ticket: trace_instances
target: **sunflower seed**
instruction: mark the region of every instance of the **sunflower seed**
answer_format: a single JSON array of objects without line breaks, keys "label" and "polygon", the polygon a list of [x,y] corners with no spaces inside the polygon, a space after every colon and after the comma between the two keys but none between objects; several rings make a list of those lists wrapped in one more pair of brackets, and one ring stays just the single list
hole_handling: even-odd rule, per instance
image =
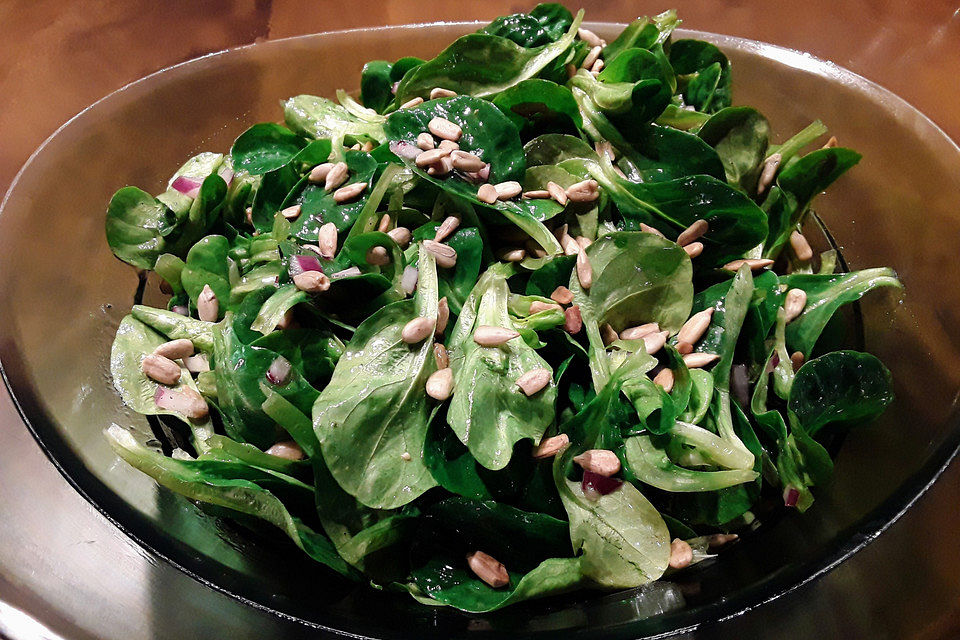
[{"label": "sunflower seed", "polygon": [[276,326],[277,329],[285,330],[286,329],[298,327],[295,316],[295,308],[290,308],[285,312]]},{"label": "sunflower seed", "polygon": [[252,213],[252,207],[247,207],[245,211],[245,214],[246,220],[249,225],[253,226]]},{"label": "sunflower seed", "polygon": [[592,241],[588,238],[584,236],[576,236],[575,240],[581,249],[585,249],[591,245]]},{"label": "sunflower seed", "polygon": [[334,223],[328,222],[321,226],[318,232],[318,246],[320,256],[327,260],[331,260],[335,257],[338,238],[338,232]]},{"label": "sunflower seed", "polygon": [[434,117],[428,123],[428,130],[437,137],[442,139],[457,142],[462,135],[462,129],[456,124],[444,118],[438,117]]},{"label": "sunflower seed", "polygon": [[477,192],[477,198],[482,202],[489,204],[495,203],[498,199],[498,194],[496,188],[491,184],[487,183],[480,186]]},{"label": "sunflower seed", "polygon": [[368,153],[373,150],[376,146],[372,141],[367,141],[361,146],[361,150]]},{"label": "sunflower seed", "polygon": [[425,240],[422,244],[424,250],[432,254],[435,258],[438,266],[445,268],[450,268],[456,265],[457,258],[457,254],[454,248],[448,245],[431,240]]},{"label": "sunflower seed", "polygon": [[474,342],[481,346],[488,347],[493,347],[500,346],[520,335],[517,331],[502,327],[487,325],[481,325],[476,328],[473,337]]},{"label": "sunflower seed", "polygon": [[660,332],[648,334],[642,338],[644,342],[645,351],[650,355],[652,355],[660,350],[666,343],[666,341],[669,336],[669,331],[662,331]]},{"label": "sunflower seed", "polygon": [[412,460],[412,455],[408,452],[404,451],[400,456],[403,461],[408,462]]},{"label": "sunflower seed", "polygon": [[526,251],[522,248],[512,248],[508,247],[500,250],[498,253],[498,257],[501,261],[508,262],[521,262],[526,256]]},{"label": "sunflower seed", "polygon": [[201,353],[183,358],[183,364],[186,369],[192,373],[199,373],[212,370],[211,369],[207,356]]},{"label": "sunflower seed", "polygon": [[325,183],[325,191],[329,192],[339,187],[347,180],[349,173],[349,168],[345,162],[338,162],[331,167],[326,176]]},{"label": "sunflower seed", "polygon": [[572,78],[577,74],[577,69],[575,65],[571,63],[565,64],[565,68],[568,78]]},{"label": "sunflower seed", "polygon": [[547,251],[542,248],[537,242],[531,239],[526,241],[525,246],[528,255],[538,259],[543,258],[549,255]]},{"label": "sunflower seed", "polygon": [[401,332],[401,337],[402,341],[408,344],[416,344],[421,342],[429,336],[433,332],[436,322],[434,319],[422,316],[418,316],[405,324]]},{"label": "sunflower seed", "polygon": [[659,333],[660,329],[658,323],[652,322],[624,329],[620,334],[622,339],[627,340],[640,339],[652,333]]},{"label": "sunflower seed", "polygon": [[714,307],[710,307],[693,315],[686,321],[677,334],[677,341],[694,344],[700,340],[710,325],[714,311]]},{"label": "sunflower seed", "polygon": [[368,250],[365,256],[367,263],[376,266],[382,266],[390,263],[390,256],[385,246],[375,246],[368,249]]},{"label": "sunflower seed", "polygon": [[773,182],[783,156],[779,153],[774,153],[764,161],[762,171],[758,181],[756,190],[758,195],[762,195]]},{"label": "sunflower seed", "polygon": [[330,279],[323,273],[319,271],[306,271],[293,276],[293,282],[297,289],[310,293],[319,293],[328,290],[330,286]]},{"label": "sunflower seed", "polygon": [[677,352],[682,355],[686,355],[693,352],[694,347],[691,343],[682,341],[678,341],[676,345]]},{"label": "sunflower seed", "polygon": [[574,457],[573,461],[585,470],[607,477],[612,476],[620,471],[621,465],[620,461],[616,454],[612,451],[604,449],[590,449]]},{"label": "sunflower seed", "polygon": [[578,37],[592,47],[598,46],[602,46],[602,42],[599,36],[590,30],[583,28],[578,28]]},{"label": "sunflower seed", "polygon": [[434,239],[437,243],[443,241],[456,231],[460,224],[460,218],[456,216],[447,216],[437,229]]},{"label": "sunflower seed", "polygon": [[573,237],[566,233],[563,233],[559,239],[560,243],[565,255],[575,255],[579,254],[581,250],[580,246]]},{"label": "sunflower seed", "polygon": [[320,183],[325,182],[327,175],[334,165],[333,163],[327,162],[328,163],[323,163],[316,166],[311,170],[307,180],[312,183]]},{"label": "sunflower seed", "polygon": [[422,169],[433,165],[440,161],[444,157],[450,155],[450,150],[438,148],[422,152],[416,157],[415,164]]},{"label": "sunflower seed", "polygon": [[573,184],[565,190],[568,200],[575,202],[591,202],[596,200],[599,196],[598,184],[595,180],[589,179]]},{"label": "sunflower seed", "polygon": [[813,258],[813,251],[806,237],[800,232],[795,230],[791,233],[790,240],[791,247],[798,260],[806,262]]},{"label": "sunflower seed", "polygon": [[600,59],[597,59],[590,68],[590,72],[594,74],[599,74],[605,66],[604,60]]},{"label": "sunflower seed", "polygon": [[280,212],[283,217],[289,220],[292,220],[298,218],[301,212],[301,205],[297,204],[285,208]]},{"label": "sunflower seed", "polygon": [[162,384],[169,385],[174,385],[180,380],[181,374],[181,367],[171,359],[162,355],[151,354],[144,357],[141,364],[141,369],[144,374],[151,379]]},{"label": "sunflower seed", "polygon": [[305,456],[304,452],[298,444],[292,440],[278,442],[267,449],[265,452],[270,455],[289,460],[303,460]]},{"label": "sunflower seed", "polygon": [[835,136],[831,136],[821,149],[826,149],[833,148],[838,146],[838,140]]},{"label": "sunflower seed", "polygon": [[495,185],[499,200],[507,200],[512,199],[520,195],[523,189],[519,182],[513,181],[506,181]]},{"label": "sunflower seed", "polygon": [[417,268],[411,265],[407,265],[402,273],[400,285],[406,295],[411,295],[416,290],[419,274],[419,272]]},{"label": "sunflower seed", "polygon": [[389,214],[384,214],[381,218],[378,224],[377,231],[385,233],[390,230],[391,224],[391,218]]},{"label": "sunflower seed", "polygon": [[550,296],[551,299],[558,303],[563,305],[570,304],[573,300],[573,293],[566,287],[561,285],[556,288]]},{"label": "sunflower seed", "polygon": [[698,353],[691,353],[683,356],[683,361],[688,368],[698,368],[706,366],[714,362],[719,359],[720,355],[700,352]]},{"label": "sunflower seed", "polygon": [[335,191],[333,195],[334,201],[339,204],[348,202],[354,200],[366,190],[367,186],[367,182],[356,182],[340,188]]},{"label": "sunflower seed", "polygon": [[355,277],[361,275],[361,272],[359,268],[355,266],[342,270],[334,273],[330,275],[330,280],[337,280],[343,278],[351,277]]},{"label": "sunflower seed", "polygon": [[531,190],[522,192],[522,197],[526,199],[547,199],[551,198],[550,192],[544,189],[542,190]]},{"label": "sunflower seed", "polygon": [[691,259],[698,257],[703,251],[704,247],[703,243],[699,242],[692,242],[687,244],[682,247],[687,254]]},{"label": "sunflower seed", "polygon": [[157,347],[153,352],[153,354],[173,360],[187,357],[193,355],[195,351],[193,343],[188,339],[178,339],[166,342]]},{"label": "sunflower seed", "polygon": [[438,337],[443,334],[448,324],[450,312],[448,302],[446,296],[443,296],[438,302],[438,315],[435,333]]},{"label": "sunflower seed", "polygon": [[209,285],[205,285],[198,296],[197,303],[196,302],[199,319],[210,322],[216,322],[219,315],[219,303],[215,294]]},{"label": "sunflower seed", "polygon": [[416,142],[416,146],[421,149],[425,151],[434,149],[436,145],[433,137],[430,133],[426,132],[421,132],[417,137]]},{"label": "sunflower seed", "polygon": [[451,140],[445,139],[440,142],[437,148],[450,152],[455,151],[461,149],[458,143]]},{"label": "sunflower seed", "polygon": [[785,318],[786,322],[790,322],[802,314],[807,302],[807,294],[803,289],[794,288],[787,291],[784,302]]},{"label": "sunflower seed", "polygon": [[411,241],[412,235],[409,229],[405,227],[397,227],[386,233],[403,249],[407,247]]},{"label": "sunflower seed", "polygon": [[559,304],[542,302],[543,301],[536,300],[530,303],[529,314],[533,314],[551,310],[562,310],[562,308]]},{"label": "sunflower seed", "polygon": [[433,350],[435,360],[438,370],[450,367],[449,366],[449,355],[444,345],[440,343],[434,343]]},{"label": "sunflower seed", "polygon": [[360,143],[354,143],[356,144],[349,146],[351,147],[344,147],[350,150],[357,151],[361,150],[361,146]]},{"label": "sunflower seed", "polygon": [[493,588],[499,588],[508,585],[510,580],[508,572],[502,563],[482,551],[476,551],[467,556],[467,561],[470,568],[478,578]]},{"label": "sunflower seed", "polygon": [[526,372],[516,380],[516,384],[525,395],[529,397],[540,391],[548,385],[551,379],[551,373],[550,369],[544,368],[537,368]]},{"label": "sunflower seed", "polygon": [[447,367],[433,372],[428,378],[425,386],[427,395],[441,402],[446,400],[452,395],[453,389],[453,373],[451,368]]},{"label": "sunflower seed", "polygon": [[673,388],[675,381],[675,376],[672,370],[668,368],[663,368],[653,379],[654,384],[661,387],[665,392],[669,393]]},{"label": "sunflower seed", "polygon": [[454,167],[452,158],[448,156],[444,156],[428,167],[427,171],[428,175],[433,175],[444,176],[453,171]]},{"label": "sunflower seed", "polygon": [[657,229],[651,226],[644,223],[640,223],[640,228],[642,232],[649,233],[656,235],[660,237],[665,237],[664,234]]},{"label": "sunflower seed", "polygon": [[543,439],[540,443],[532,452],[532,456],[536,459],[543,459],[555,456],[569,446],[570,443],[568,434],[560,434]]},{"label": "sunflower seed", "polygon": [[594,147],[598,155],[602,156],[606,155],[611,162],[616,159],[615,151],[611,143],[608,141],[603,140],[595,143]]},{"label": "sunflower seed", "polygon": [[585,251],[580,251],[577,253],[576,266],[576,273],[581,287],[586,290],[590,288],[592,284],[592,267],[587,256]]},{"label": "sunflower seed", "polygon": [[804,353],[797,351],[792,353],[790,357],[793,370],[796,371],[804,364],[805,360]]},{"label": "sunflower seed", "polygon": [[740,259],[729,262],[721,268],[725,270],[735,272],[739,270],[741,266],[746,265],[754,271],[772,266],[775,261],[768,259]]},{"label": "sunflower seed", "polygon": [[602,46],[596,45],[591,48],[587,55],[584,59],[581,65],[581,68],[590,69],[596,60],[598,60],[600,55],[602,51]]},{"label": "sunflower seed", "polygon": [[564,330],[573,335],[578,333],[582,328],[582,319],[579,306],[577,305],[573,305],[564,311],[565,318],[564,325]]},{"label": "sunflower seed", "polygon": [[552,181],[548,181],[547,186],[547,190],[552,198],[562,206],[567,205],[568,198],[564,189],[558,184]]},{"label": "sunflower seed", "polygon": [[692,547],[685,541],[678,539],[674,539],[671,544],[670,551],[670,555],[668,564],[671,569],[681,569],[690,565],[693,560],[693,554]]},{"label": "sunflower seed", "polygon": [[477,172],[484,168],[486,164],[482,159],[472,153],[456,149],[458,150],[452,150],[451,155],[453,162],[453,166],[458,170],[465,172]]},{"label": "sunflower seed", "polygon": [[599,327],[602,340],[604,345],[608,346],[621,338],[609,323],[604,323]]},{"label": "sunflower seed", "polygon": [[430,92],[429,96],[430,100],[449,97],[453,97],[457,96],[457,93],[451,90],[439,87],[434,87]]},{"label": "sunflower seed", "polygon": [[720,533],[716,534],[713,534],[707,537],[708,548],[712,550],[726,546],[726,545],[739,539],[738,534],[725,534]]},{"label": "sunflower seed", "polygon": [[676,241],[680,246],[684,246],[698,239],[709,231],[709,225],[707,221],[703,219],[697,219],[683,231],[679,235]]},{"label": "sunflower seed", "polygon": [[409,109],[418,106],[424,102],[424,99],[421,97],[416,97],[402,104],[399,108],[402,109]]}]

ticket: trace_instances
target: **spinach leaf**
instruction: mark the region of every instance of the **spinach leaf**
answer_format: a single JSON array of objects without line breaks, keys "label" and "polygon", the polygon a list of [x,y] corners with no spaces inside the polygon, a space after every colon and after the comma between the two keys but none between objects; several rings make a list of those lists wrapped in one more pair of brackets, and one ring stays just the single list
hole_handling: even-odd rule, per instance
[{"label": "spinach leaf", "polygon": [[106,235],[109,246],[117,258],[140,269],[152,269],[158,257],[167,251],[166,237],[173,233],[177,226],[177,221],[173,213],[168,207],[148,193],[136,187],[128,186],[117,191],[110,200],[106,215]]},{"label": "spinach leaf", "polygon": [[738,469],[707,471],[687,469],[673,463],[663,448],[657,446],[656,440],[652,436],[638,435],[625,440],[624,458],[631,474],[644,483],[665,491],[676,492],[695,492],[714,491],[753,481],[757,478],[757,473],[751,469]]},{"label": "spinach leaf", "polygon": [[186,316],[170,311],[151,307],[144,305],[135,305],[131,310],[132,316],[165,336],[169,340],[185,338],[191,340],[196,348],[209,353],[213,351],[213,331],[215,324]]},{"label": "spinach leaf", "polygon": [[632,48],[638,48],[649,49],[657,45],[666,43],[672,32],[680,23],[675,10],[668,10],[651,18],[646,16],[638,18],[629,24],[616,39],[604,47],[602,52],[604,60],[613,60],[626,50]]},{"label": "spinach leaf", "polygon": [[548,133],[534,138],[525,144],[524,151],[527,167],[532,167],[542,165],[554,165],[571,158],[583,158],[597,160],[597,154],[589,145],[580,138],[568,134]]},{"label": "spinach leaf", "polygon": [[808,357],[827,323],[837,310],[844,304],[858,300],[869,291],[881,287],[903,288],[893,270],[888,268],[875,268],[840,274],[792,274],[782,279],[788,288],[799,288],[807,293],[807,302],[800,316],[787,325],[786,334],[789,351],[798,350]]},{"label": "spinach leaf", "polygon": [[790,391],[788,407],[811,436],[828,424],[853,425],[868,421],[881,414],[894,398],[890,373],[874,355],[852,351],[838,351],[829,353],[809,361],[798,370]]},{"label": "spinach leaf", "polygon": [[582,120],[578,106],[569,89],[547,80],[533,78],[523,81],[495,96],[493,102],[511,121],[526,139],[541,133],[550,132],[553,136],[559,131],[576,133],[582,125]]},{"label": "spinach leaf", "polygon": [[315,139],[330,139],[349,142],[370,141],[378,143],[385,139],[382,124],[361,119],[342,106],[325,98],[308,95],[299,95],[289,98],[283,105],[285,122],[295,133]]},{"label": "spinach leaf", "polygon": [[432,254],[421,252],[419,281],[416,299],[394,302],[376,312],[359,326],[337,366],[329,383],[321,393],[313,408],[314,427],[328,468],[339,485],[366,506],[383,509],[395,508],[408,503],[436,484],[424,462],[424,451],[430,408],[424,388],[427,378],[435,368],[432,335],[417,345],[409,345],[401,340],[401,331],[407,322],[417,317],[436,318],[438,306],[436,271]]},{"label": "spinach leaf", "polygon": [[[310,557],[346,577],[357,578],[356,572],[340,558],[328,539],[312,530],[300,520],[291,514],[277,496],[260,485],[265,479],[266,474],[252,475],[261,482],[251,480],[245,472],[234,478],[211,472],[209,462],[196,460],[186,461],[169,458],[149,448],[126,429],[113,424],[106,432],[108,442],[120,457],[133,466],[154,478],[159,484],[190,499],[215,505],[265,520],[281,529]],[[247,465],[236,465],[238,472]],[[285,481],[289,484],[296,482],[292,479]]]},{"label": "spinach leaf", "polygon": [[573,42],[583,16],[582,10],[573,20],[565,34],[554,42],[540,46],[528,48],[517,44],[508,38],[484,33],[468,34],[457,39],[435,58],[413,69],[403,77],[397,89],[395,103],[402,104],[415,97],[426,97],[433,88],[442,87],[463,94],[482,97],[498,93],[524,80],[534,77],[552,61],[568,49]]},{"label": "spinach leaf", "polygon": [[[522,340],[514,339],[499,347],[482,347],[473,340],[472,336],[449,346],[454,351],[451,360],[454,370],[456,392],[451,400],[447,416],[448,424],[480,464],[489,469],[502,469],[510,460],[514,444],[524,438],[538,443],[553,419],[556,388],[552,381],[552,371],[548,363]],[[493,326],[513,329],[513,324],[507,309],[508,289],[505,278],[500,277],[489,283],[482,294],[472,329],[482,326]],[[550,370],[551,380],[547,387],[530,397],[526,396],[515,383],[521,376],[535,369]],[[457,326],[454,334],[460,334],[468,328]]]},{"label": "spinach leaf", "polygon": [[727,181],[749,193],[754,193],[761,165],[765,158],[769,142],[770,126],[766,118],[755,109],[748,107],[727,107],[713,114],[697,133],[700,138],[716,150],[723,165]]},{"label": "spinach leaf", "polygon": [[609,378],[610,370],[599,328],[602,323],[610,323],[616,331],[649,322],[658,322],[663,330],[677,331],[689,315],[693,294],[691,263],[686,253],[672,242],[651,234],[632,232],[618,232],[602,237],[588,247],[586,253],[592,267],[593,281],[589,290],[582,289],[575,269],[570,278],[569,287],[574,294],[574,303],[579,305],[590,346],[591,371],[595,389],[601,389]]},{"label": "spinach leaf", "polygon": [[528,48],[542,46],[560,39],[569,28],[573,21],[573,16],[567,8],[559,4],[553,3],[538,4],[529,14],[518,13],[499,17],[488,25],[479,30],[479,32],[507,38],[519,45]]},{"label": "spinach leaf", "polygon": [[231,156],[235,170],[244,170],[251,174],[263,174],[280,168],[288,163],[307,145],[307,141],[283,126],[273,123],[260,123],[254,125],[241,134],[235,141],[231,149]]},{"label": "spinach leaf", "polygon": [[376,60],[365,63],[361,73],[360,88],[361,100],[364,106],[382,114],[386,108],[393,100],[393,85],[394,81],[391,76],[393,65],[386,61]]},{"label": "spinach leaf", "polygon": [[731,84],[730,63],[726,56],[714,45],[704,41],[688,39],[673,41],[670,48],[669,59],[678,77],[679,85],[686,103],[692,105],[699,111],[713,113],[731,105]]},{"label": "spinach leaf", "polygon": [[230,268],[229,243],[225,237],[218,235],[204,237],[192,246],[187,255],[186,263],[181,276],[183,287],[189,296],[194,308],[200,294],[205,286],[210,285],[219,303],[220,317],[230,308],[231,302]]}]

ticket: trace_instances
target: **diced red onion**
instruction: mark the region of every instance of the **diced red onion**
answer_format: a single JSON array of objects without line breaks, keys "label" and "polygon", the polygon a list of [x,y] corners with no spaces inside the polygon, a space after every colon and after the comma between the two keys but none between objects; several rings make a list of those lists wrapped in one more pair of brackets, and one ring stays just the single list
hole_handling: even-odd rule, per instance
[{"label": "diced red onion", "polygon": [[288,271],[291,277],[307,271],[323,271],[319,259],[313,255],[296,255],[291,257]]},{"label": "diced red onion", "polygon": [[394,96],[395,95],[399,86],[399,81],[395,82],[391,85],[391,92]]},{"label": "diced red onion", "polygon": [[415,145],[405,141],[391,141],[389,144],[390,151],[399,157],[409,159],[414,159],[423,151]]},{"label": "diced red onion", "polygon": [[154,396],[154,402],[160,408],[181,413],[185,411],[187,402],[183,395],[168,388],[163,386],[158,386]]},{"label": "diced red onion", "polygon": [[283,385],[288,381],[292,368],[291,364],[285,357],[278,356],[271,364],[266,373],[266,377],[273,385]]},{"label": "diced red onion", "polygon": [[765,373],[768,374],[773,372],[779,363],[779,355],[775,350],[765,368]]},{"label": "diced red onion", "polygon": [[199,192],[202,182],[195,179],[183,175],[179,176],[172,182],[171,187],[182,194],[192,198],[196,198]]},{"label": "diced red onion", "polygon": [[[588,470],[584,470],[581,487],[585,495],[590,499],[597,499],[600,496],[609,494],[616,490],[623,484],[622,480],[612,477],[606,477]],[[591,493],[596,494],[597,498],[591,498]]]},{"label": "diced red onion", "polygon": [[402,290],[408,295],[412,294],[416,289],[419,273],[418,268],[411,266],[407,266],[404,270],[400,282]]},{"label": "diced red onion", "polygon": [[478,177],[483,181],[487,181],[489,179],[490,171],[490,165],[488,162],[484,167],[477,172]]},{"label": "diced red onion", "polygon": [[185,316],[189,316],[189,310],[187,306],[183,305],[175,305],[170,309],[175,313]]},{"label": "diced red onion", "polygon": [[784,489],[783,496],[785,506],[790,507],[796,507],[800,494],[799,490],[793,487],[789,486]]}]

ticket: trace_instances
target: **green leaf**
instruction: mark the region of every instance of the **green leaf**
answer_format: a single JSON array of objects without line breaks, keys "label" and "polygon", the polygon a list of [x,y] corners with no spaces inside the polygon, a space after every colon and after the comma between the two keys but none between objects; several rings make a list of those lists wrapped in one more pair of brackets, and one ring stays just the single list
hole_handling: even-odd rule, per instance
[{"label": "green leaf", "polygon": [[[451,362],[455,377],[455,392],[448,408],[447,422],[479,463],[490,470],[502,469],[510,460],[514,444],[523,438],[537,443],[553,420],[556,391],[549,364],[521,339],[516,338],[498,347],[483,347],[474,342],[472,335],[456,344],[450,342]],[[507,309],[508,287],[503,277],[487,284],[480,300],[473,330],[482,325],[514,329]],[[517,379],[534,369],[548,369],[552,378],[544,389],[528,398],[516,384]]]},{"label": "green leaf", "polygon": [[256,175],[262,174],[278,169],[291,161],[307,144],[305,140],[285,127],[274,123],[258,123],[248,129],[236,139],[231,149],[231,156],[235,170],[243,170]]},{"label": "green leaf", "polygon": [[117,191],[110,200],[106,215],[106,235],[108,244],[116,257],[125,262],[141,269],[152,269],[158,257],[167,251],[167,242],[165,238],[176,230],[177,222],[173,213],[160,201],[137,187],[128,186]]},{"label": "green leaf", "polygon": [[837,310],[843,305],[858,300],[871,290],[881,287],[903,288],[893,270],[888,268],[875,268],[840,274],[793,274],[785,277],[783,281],[790,289],[797,288],[807,292],[807,302],[802,313],[787,326],[787,343],[790,351],[798,350],[808,357],[827,323]]},{"label": "green leaf", "polygon": [[558,3],[538,4],[529,14],[518,13],[499,17],[488,25],[479,30],[479,32],[503,37],[511,40],[522,47],[538,47],[560,39],[569,28],[573,21],[573,16],[567,8]]},{"label": "green leaf", "polygon": [[394,82],[391,76],[393,65],[387,61],[375,60],[365,64],[361,73],[360,88],[363,105],[380,113],[393,101],[392,87]]},{"label": "green leaf", "polygon": [[760,168],[766,156],[771,128],[766,118],[756,110],[750,107],[729,107],[716,112],[700,129],[697,135],[716,150],[723,165],[727,181],[749,193],[754,193]]},{"label": "green leaf", "polygon": [[669,10],[651,18],[645,16],[636,19],[627,26],[617,38],[604,47],[602,53],[604,60],[613,60],[626,49],[635,48],[648,49],[656,45],[665,43],[674,29],[680,24],[675,10]]},{"label": "green leaf", "polygon": [[589,145],[580,138],[567,134],[547,133],[530,140],[524,147],[527,168],[542,165],[555,165],[565,160],[573,158],[580,158],[597,160],[597,154]]},{"label": "green leaf", "polygon": [[196,348],[209,353],[213,351],[213,330],[216,324],[181,315],[174,312],[142,305],[134,305],[131,310],[132,316],[165,336],[169,340],[185,338],[191,340]]},{"label": "green leaf", "polygon": [[788,407],[811,436],[828,424],[854,425],[869,421],[881,414],[894,398],[890,373],[874,355],[852,351],[839,351],[826,354],[805,363],[797,372],[790,393]]},{"label": "green leaf", "polygon": [[188,252],[185,266],[181,276],[183,286],[195,308],[198,297],[206,285],[210,286],[218,300],[220,317],[231,307],[230,267],[228,255],[229,243],[224,236],[214,235],[200,239]]},{"label": "green leaf", "polygon": [[497,95],[492,101],[511,121],[524,137],[531,137],[539,133],[548,132],[555,136],[558,131],[576,133],[582,125],[582,120],[578,106],[569,89],[547,80],[533,78],[523,81]]},{"label": "green leaf", "polygon": [[385,139],[381,123],[362,120],[342,106],[325,98],[308,95],[299,95],[287,99],[283,105],[285,122],[295,133],[316,139],[329,139],[351,141],[371,140],[379,143]]},{"label": "green leaf", "polygon": [[632,474],[640,481],[665,491],[674,492],[692,492],[715,491],[755,480],[758,474],[751,469],[737,469],[713,471],[691,470],[677,465],[672,462],[663,448],[659,448],[651,436],[639,435],[625,440],[625,460]]},{"label": "green leaf", "polygon": [[326,388],[322,391],[313,408],[314,428],[321,443],[324,458],[332,474],[342,488],[370,508],[391,509],[407,504],[436,484],[424,462],[424,448],[431,409],[425,391],[426,378],[435,370],[432,335],[417,345],[408,345],[400,337],[403,326],[416,317],[436,318],[438,304],[436,274],[432,254],[422,252],[417,299],[395,302],[374,313],[358,327]]},{"label": "green leaf", "polygon": [[731,105],[731,86],[730,63],[724,54],[713,44],[703,41],[687,39],[673,41],[670,48],[670,62],[677,74],[685,101],[699,111],[713,113]]},{"label": "green leaf", "polygon": [[457,39],[435,58],[415,68],[404,77],[397,89],[395,103],[402,104],[415,97],[427,97],[432,88],[441,87],[466,95],[482,97],[499,93],[524,80],[534,77],[551,62],[571,46],[583,16],[582,10],[573,20],[567,32],[555,42],[532,48],[523,47],[504,37],[482,33],[468,34]]}]

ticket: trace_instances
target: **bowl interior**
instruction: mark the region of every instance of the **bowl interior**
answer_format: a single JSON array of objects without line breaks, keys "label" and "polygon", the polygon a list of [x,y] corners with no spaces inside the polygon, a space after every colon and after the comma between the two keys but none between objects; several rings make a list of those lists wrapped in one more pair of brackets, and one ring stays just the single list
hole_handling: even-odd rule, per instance
[{"label": "bowl interior", "polygon": [[[694,34],[720,44],[734,64],[734,103],[756,106],[771,120],[778,142],[820,117],[843,144],[864,153],[863,161],[814,205],[842,248],[850,268],[893,265],[906,285],[906,295],[874,294],[862,303],[866,346],[892,369],[898,399],[879,422],[851,433],[839,453],[833,485],[819,491],[815,507],[802,517],[792,512],[767,523],[720,558],[655,587],[604,596],[584,594],[516,607],[493,615],[475,616],[420,606],[405,596],[352,588],[335,581],[288,546],[210,517],[116,459],[101,433],[111,423],[148,429],[143,417],[124,408],[110,381],[108,359],[114,331],[134,300],[138,274],[112,257],[103,235],[104,208],[114,190],[129,183],[159,193],[171,171],[200,150],[227,151],[234,137],[254,122],[280,120],[279,99],[304,92],[330,96],[337,88],[356,89],[363,62],[412,55],[429,57],[473,25],[447,24],[365,30],[293,38],[237,49],[185,63],[128,86],[90,107],[59,130],[27,164],[8,194],[0,218],[0,325],[3,329],[0,351],[6,377],[26,420],[55,462],[81,492],[141,543],[209,584],[256,604],[315,625],[362,636],[399,637],[410,627],[441,637],[465,631],[551,632],[634,637],[677,629],[738,611],[785,591],[845,557],[894,517],[954,449],[960,436],[953,409],[960,382],[960,342],[954,329],[960,319],[960,264],[952,258],[960,232],[960,151],[936,126],[897,97],[845,70],[796,52],[732,38]],[[597,25],[600,34],[615,34],[614,25]],[[155,282],[148,286],[147,298],[158,295]]]}]

